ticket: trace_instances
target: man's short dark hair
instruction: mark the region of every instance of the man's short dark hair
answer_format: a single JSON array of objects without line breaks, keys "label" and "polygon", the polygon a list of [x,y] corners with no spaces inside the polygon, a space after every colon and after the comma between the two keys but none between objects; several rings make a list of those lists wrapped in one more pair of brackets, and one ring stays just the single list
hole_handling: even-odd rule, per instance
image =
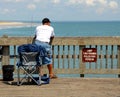
[{"label": "man's short dark hair", "polygon": [[44,18],[42,21],[42,24],[49,23],[50,23],[50,20],[48,18]]}]

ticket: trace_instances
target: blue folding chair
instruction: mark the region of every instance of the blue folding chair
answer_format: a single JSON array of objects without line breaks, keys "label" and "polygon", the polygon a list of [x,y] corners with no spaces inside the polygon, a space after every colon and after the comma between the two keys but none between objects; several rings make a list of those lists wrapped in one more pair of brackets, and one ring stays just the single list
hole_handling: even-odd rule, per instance
[{"label": "blue folding chair", "polygon": [[[40,65],[41,67],[40,59],[40,55],[39,51],[40,51],[38,46],[34,44],[24,44],[26,45],[22,45],[18,47],[19,59],[18,63],[17,64],[18,70],[17,68],[18,74],[18,78],[17,85],[19,85],[19,86],[25,83],[26,82],[33,82],[37,84],[38,85],[44,84],[48,84],[50,80],[49,77],[45,76],[47,77],[43,77],[38,73],[38,69]],[[37,70],[37,75],[36,73]]]}]

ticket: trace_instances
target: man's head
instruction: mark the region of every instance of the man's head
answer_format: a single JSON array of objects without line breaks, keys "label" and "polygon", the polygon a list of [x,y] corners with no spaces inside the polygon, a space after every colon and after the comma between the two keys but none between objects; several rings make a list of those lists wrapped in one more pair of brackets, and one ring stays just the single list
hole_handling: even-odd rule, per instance
[{"label": "man's head", "polygon": [[51,23],[49,19],[48,18],[44,18],[42,21],[43,26],[45,24],[50,24]]}]

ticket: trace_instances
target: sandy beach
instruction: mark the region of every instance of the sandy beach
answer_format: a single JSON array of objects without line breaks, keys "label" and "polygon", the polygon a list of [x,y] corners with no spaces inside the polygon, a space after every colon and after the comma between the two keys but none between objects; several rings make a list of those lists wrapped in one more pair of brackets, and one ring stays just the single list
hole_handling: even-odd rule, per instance
[{"label": "sandy beach", "polygon": [[17,22],[0,22],[0,26],[12,26],[16,25],[14,26],[19,25],[23,25],[27,23]]},{"label": "sandy beach", "polygon": [[5,27],[20,26],[33,26],[38,24],[36,23],[29,23],[25,22],[27,23],[23,22],[1,22],[0,20],[0,27],[6,28]]}]

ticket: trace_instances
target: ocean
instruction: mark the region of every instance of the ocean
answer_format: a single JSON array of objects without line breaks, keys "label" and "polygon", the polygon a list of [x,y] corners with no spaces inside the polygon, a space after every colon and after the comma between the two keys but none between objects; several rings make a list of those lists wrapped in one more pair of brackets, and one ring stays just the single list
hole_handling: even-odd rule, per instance
[{"label": "ocean", "polygon": [[[88,37],[95,36],[120,36],[120,21],[83,21],[79,22],[53,22],[52,21],[51,26],[53,26],[55,31],[55,36],[57,37],[61,36],[59,37],[83,37],[90,36]],[[35,27],[41,23],[37,22],[36,23],[38,24],[34,25],[31,22],[30,25],[22,26],[12,26],[0,27],[0,36],[6,35],[11,36],[34,36],[35,28]],[[96,75],[95,75],[88,74],[84,76],[88,77],[101,77],[101,75]],[[117,75],[108,75],[104,74],[106,75],[102,75],[102,77],[117,77]],[[77,77],[81,75],[69,75],[70,78],[70,76],[73,77]],[[58,75],[61,77],[65,77],[65,75]]]},{"label": "ocean", "polygon": [[[78,36],[76,37],[81,36],[120,36],[120,21],[105,21],[97,22],[95,21],[91,22],[93,21],[86,22],[88,21],[84,21],[80,22],[55,22],[51,23],[51,26],[53,26],[55,30],[55,35],[58,36],[66,37],[69,36]],[[6,35],[11,36],[34,36],[35,29],[36,25],[32,25],[32,22],[30,25],[22,26],[11,26],[3,27],[5,28],[0,27],[0,36]],[[41,23],[36,24],[38,25]]]}]

